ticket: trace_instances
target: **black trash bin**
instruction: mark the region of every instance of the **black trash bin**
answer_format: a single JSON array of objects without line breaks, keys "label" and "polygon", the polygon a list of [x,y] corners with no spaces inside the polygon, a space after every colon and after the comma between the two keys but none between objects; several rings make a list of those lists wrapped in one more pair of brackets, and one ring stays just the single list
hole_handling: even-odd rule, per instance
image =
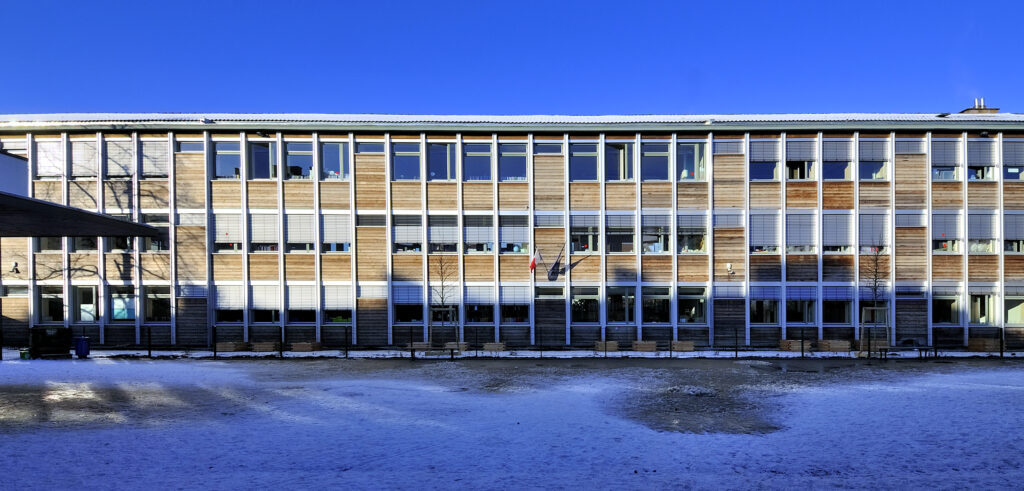
[{"label": "black trash bin", "polygon": [[74,344],[75,354],[77,358],[82,359],[88,358],[90,351],[90,338],[86,336],[79,336],[74,338]]}]

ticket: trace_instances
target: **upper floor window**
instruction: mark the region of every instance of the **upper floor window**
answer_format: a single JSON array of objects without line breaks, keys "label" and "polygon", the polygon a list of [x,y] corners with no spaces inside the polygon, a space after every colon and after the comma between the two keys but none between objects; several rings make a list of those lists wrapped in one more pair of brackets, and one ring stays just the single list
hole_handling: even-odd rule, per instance
[{"label": "upper floor window", "polygon": [[392,180],[420,180],[420,143],[392,143]]},{"label": "upper floor window", "polygon": [[285,161],[287,172],[286,179],[310,179],[313,171],[313,143],[289,142],[285,144]]},{"label": "upper floor window", "polygon": [[452,215],[431,215],[427,216],[428,232],[429,252],[434,253],[438,253],[457,252],[459,239],[458,221],[456,216]]},{"label": "upper floor window", "polygon": [[610,253],[634,253],[634,215],[608,215],[606,225],[606,244]]},{"label": "upper floor window", "polygon": [[652,215],[644,214],[641,218],[641,244],[643,253],[657,253],[670,252],[669,243],[669,239],[671,231],[671,215]]},{"label": "upper floor window", "polygon": [[750,222],[749,239],[750,245],[749,249],[751,253],[768,254],[779,253],[779,240],[778,227],[779,217],[774,214],[755,214],[750,216]]},{"label": "upper floor window", "polygon": [[816,152],[816,141],[804,141],[786,141],[786,178],[791,181],[812,180],[816,177],[814,172],[815,163],[817,159]]},{"label": "upper floor window", "polygon": [[677,218],[677,241],[679,253],[700,253],[706,251],[706,237],[707,233],[706,218],[704,215],[679,215]]},{"label": "upper floor window", "polygon": [[491,180],[491,145],[488,143],[467,143],[463,145],[463,179],[466,181],[487,181]]},{"label": "upper floor window", "polygon": [[364,154],[385,153],[385,147],[384,143],[380,142],[357,142],[355,145],[355,153],[360,154]]},{"label": "upper floor window", "polygon": [[499,179],[502,181],[526,181],[526,163],[526,144],[499,144],[499,154],[498,163]]},{"label": "upper floor window", "polygon": [[240,144],[236,142],[215,142],[214,147],[215,155],[214,159],[215,167],[215,179],[236,179],[240,178],[241,157],[240,154]]},{"label": "upper floor window", "polygon": [[599,252],[600,217],[597,215],[570,215],[570,244],[572,253],[595,252]]},{"label": "upper floor window", "polygon": [[779,143],[773,140],[771,141],[750,141],[749,164],[750,181],[771,181],[779,179],[778,167],[779,155]]},{"label": "upper floor window", "polygon": [[989,140],[967,142],[967,171],[966,175],[968,180],[972,181],[987,180],[985,181],[995,180],[996,176],[996,152],[995,141]]},{"label": "upper floor window", "polygon": [[529,253],[530,231],[528,224],[529,217],[522,215],[499,215],[499,249],[501,253]]},{"label": "upper floor window", "polygon": [[394,215],[392,218],[393,232],[393,252],[422,252],[422,219],[420,215]]},{"label": "upper floor window", "polygon": [[34,155],[36,162],[36,177],[41,179],[52,178],[59,178],[65,174],[63,145],[61,141],[36,141],[34,144]]},{"label": "upper floor window", "polygon": [[167,141],[141,141],[142,161],[142,169],[144,177],[151,177],[160,178],[168,176],[168,145]]},{"label": "upper floor window", "polygon": [[634,178],[634,143],[630,142],[607,142],[605,145],[605,165],[606,181],[632,181]]},{"label": "upper floor window", "polygon": [[822,168],[822,180],[833,180],[846,181],[852,179],[851,165],[850,162],[852,158],[852,148],[851,141],[847,140],[827,140],[822,142],[822,155],[823,159]]},{"label": "upper floor window", "polygon": [[427,156],[428,180],[435,181],[443,181],[456,179],[456,144],[452,143],[427,143]]},{"label": "upper floor window", "polygon": [[466,253],[489,253],[493,252],[493,217],[489,215],[468,215],[464,217],[464,232],[465,236],[464,249]]},{"label": "upper floor window", "polygon": [[669,179],[668,165],[669,157],[669,144],[665,143],[641,143],[641,179],[644,181],[663,181]]},{"label": "upper floor window", "polygon": [[250,142],[248,146],[248,169],[249,179],[277,179],[277,146],[276,142]]},{"label": "upper floor window", "polygon": [[960,141],[934,140],[931,146],[932,180],[953,181],[960,180],[960,168],[961,164],[960,151]]},{"label": "upper floor window", "polygon": [[549,142],[545,143],[534,143],[534,155],[554,155],[562,153],[562,143],[552,143]]},{"label": "upper floor window", "polygon": [[866,181],[880,181],[888,179],[889,145],[887,141],[861,141],[859,144],[859,180]]},{"label": "upper floor window", "polygon": [[97,174],[97,145],[95,141],[71,141],[71,175],[73,178],[82,177],[95,177]]},{"label": "upper floor window", "polygon": [[569,166],[569,173],[570,181],[597,181],[597,144],[587,144],[575,143],[570,145]]},{"label": "upper floor window", "polygon": [[133,149],[133,145],[131,141],[104,141],[104,157],[107,176],[117,178],[121,178],[130,177],[135,174],[135,153]]},{"label": "upper floor window", "polygon": [[339,142],[326,142],[321,144],[320,153],[321,175],[321,179],[326,180],[336,179],[337,180],[348,180],[350,176],[350,167],[348,147],[349,143]]},{"label": "upper floor window", "polygon": [[701,181],[705,179],[705,153],[706,143],[679,143],[677,146],[677,169],[680,181],[691,180]]},{"label": "upper floor window", "polygon": [[202,153],[205,147],[204,143],[200,141],[177,141],[175,144],[175,152],[180,153]]}]

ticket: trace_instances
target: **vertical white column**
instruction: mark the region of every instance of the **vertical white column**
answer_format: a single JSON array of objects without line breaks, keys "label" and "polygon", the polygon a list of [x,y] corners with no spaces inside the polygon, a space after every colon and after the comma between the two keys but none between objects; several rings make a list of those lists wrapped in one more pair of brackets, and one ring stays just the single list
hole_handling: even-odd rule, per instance
[{"label": "vertical white column", "polygon": [[925,143],[926,159],[926,214],[926,259],[927,257],[925,283],[926,287],[927,337],[927,344],[930,346],[934,344],[932,319],[932,275],[933,271],[932,228],[932,218],[933,214],[932,197],[932,131],[926,133]]},{"label": "vertical white column", "polygon": [[[533,165],[534,137],[533,133],[529,133],[527,138],[526,153],[528,194],[528,224],[533,254],[531,257],[535,257],[537,253],[538,249],[534,224],[535,219],[534,214],[534,180]],[[537,344],[539,340],[537,339],[535,322],[536,316],[535,287],[535,275],[532,271],[529,277],[529,287],[530,307],[529,311],[530,333],[530,338],[531,344]]]},{"label": "vertical white column", "polygon": [[465,255],[463,189],[463,140],[461,132],[456,134],[456,154],[455,165],[456,187],[458,240],[457,245],[458,256],[457,261],[457,275],[456,286],[459,290],[456,298],[459,300],[458,311],[458,333],[457,340],[461,342],[465,341],[465,286],[465,268],[464,261]]},{"label": "vertical white column", "polygon": [[969,206],[968,199],[968,187],[969,183],[966,174],[966,168],[968,161],[968,132],[963,130],[961,138],[960,153],[960,166],[958,170],[962,184],[962,204],[959,212],[961,216],[960,225],[961,242],[963,249],[961,253],[962,262],[960,302],[963,307],[959,309],[960,321],[963,328],[963,346],[967,347],[970,335],[970,327],[968,311],[970,304],[968,277],[969,238],[967,228],[967,223]]},{"label": "vertical white column", "polygon": [[815,319],[817,326],[817,339],[823,339],[823,275],[823,198],[822,194],[824,165],[823,150],[823,132],[819,131],[817,135],[816,150],[816,173],[815,177],[817,209],[815,213],[815,221],[816,231],[815,235],[816,243],[817,277],[815,311]]},{"label": "vertical white column", "polygon": [[288,307],[288,301],[286,293],[285,268],[285,259],[284,255],[286,250],[285,225],[284,190],[283,183],[285,170],[284,159],[285,154],[283,137],[281,132],[277,132],[276,137],[276,155],[275,155],[277,170],[276,186],[277,198],[278,244],[277,258],[278,262],[278,291],[280,311],[279,318],[279,324],[281,335],[280,342],[284,345],[286,338],[285,325]]},{"label": "vertical white column", "polygon": [[[392,273],[392,254],[393,250],[392,239],[391,193],[392,175],[392,157],[390,132],[384,134],[384,140],[385,202],[385,240],[386,278],[387,344],[393,345],[393,322]],[[426,268],[424,265],[424,283],[429,284],[426,275]],[[421,199],[426,200],[425,193],[421,192]],[[352,218],[354,222],[358,220],[358,214]],[[428,245],[424,238],[423,247]],[[357,181],[353,177],[353,184]],[[427,224],[423,223],[424,230]],[[355,289],[359,288],[353,285]]]},{"label": "vertical white column", "polygon": [[1006,325],[1005,310],[1005,266],[1004,207],[1003,195],[1004,177],[1004,167],[1003,132],[999,132],[997,138],[997,149],[996,173],[998,208],[996,232],[996,250],[998,254],[998,284],[997,297],[992,303],[1001,341],[1005,339],[1005,329]]},{"label": "vertical white column", "polygon": [[[250,252],[250,241],[248,191],[247,187],[249,159],[247,133],[240,132],[240,169],[239,173],[241,193],[242,243],[242,257],[243,309],[243,341],[249,342],[250,315],[249,309],[250,303],[249,262]],[[208,209],[213,209],[213,204],[207,199]]]},{"label": "vertical white column", "polygon": [[788,175],[786,166],[787,158],[787,134],[784,130],[780,135],[779,143],[780,167],[780,215],[779,222],[780,226],[778,231],[780,262],[780,297],[778,303],[778,317],[780,324],[781,339],[787,339],[787,318],[786,313],[787,292],[786,288],[787,274],[787,252],[786,229],[788,205],[787,198],[787,191]]},{"label": "vertical white column", "polygon": [[633,256],[636,274],[633,282],[634,292],[633,319],[636,326],[636,339],[642,339],[640,300],[641,298],[642,258],[641,236],[640,232],[642,224],[642,179],[640,163],[642,158],[642,134],[637,131],[636,136],[637,144],[634,149],[636,162],[639,170],[635,174],[635,201],[633,237]]},{"label": "vertical white column", "polygon": [[860,144],[859,132],[854,132],[852,148],[852,164],[856,170],[853,181],[854,190],[853,195],[853,203],[852,230],[854,259],[853,266],[853,296],[851,312],[851,320],[853,325],[854,337],[855,341],[859,339],[859,331],[860,305],[859,301],[860,293],[860,272],[859,268],[860,254],[860,248],[859,225],[860,221],[859,198],[859,183],[861,178],[860,174],[859,157],[859,142]]},{"label": "vertical white column", "polygon": [[[70,264],[69,255],[72,243],[72,239],[65,236],[62,240],[63,245],[62,252],[62,280],[64,295],[64,308],[65,312],[64,319],[64,327],[70,327],[71,323],[71,317],[74,313],[74,307],[78,300],[71,297],[73,292],[71,286],[70,275]],[[71,172],[71,161],[70,142],[67,133],[61,133],[61,141],[63,170],[61,178],[62,196],[62,205],[69,206],[69,187],[68,178]],[[100,344],[104,344],[104,331],[100,327]]]},{"label": "vertical white column", "polygon": [[493,225],[492,236],[494,247],[492,253],[494,277],[492,282],[494,286],[492,299],[493,305],[492,321],[493,325],[493,341],[500,342],[500,262],[499,258],[500,244],[499,240],[500,222],[498,195],[498,186],[499,178],[497,165],[499,148],[497,133],[492,133],[491,138],[490,169],[492,192],[491,198],[492,202],[491,206]]},{"label": "vertical white column", "polygon": [[895,219],[896,206],[895,195],[895,168],[896,164],[895,151],[895,147],[896,135],[895,131],[891,131],[889,136],[888,157],[890,162],[889,199],[890,206],[889,209],[888,234],[890,238],[889,257],[889,271],[888,308],[887,313],[889,329],[889,341],[890,345],[895,346],[896,342],[896,327],[895,318],[896,300],[895,275],[896,257],[895,244],[896,240]]},{"label": "vertical white column", "polygon": [[[213,256],[212,252],[213,240],[211,229],[213,217],[212,213],[213,207],[211,200],[212,193],[211,174],[211,167],[214,163],[213,156],[215,149],[212,145],[209,132],[204,130],[203,135],[204,177],[203,175],[204,197],[205,229],[206,283],[207,335],[213,344],[211,325],[216,322],[215,315],[216,297],[213,293]],[[244,278],[247,273],[247,257],[243,255],[242,273],[243,277],[243,284],[245,284]],[[242,239],[244,252],[246,232],[243,221]],[[243,339],[247,341],[247,331],[243,328]],[[244,199],[244,179],[241,186],[243,186],[241,195]],[[243,302],[243,321],[245,313]],[[243,220],[246,215],[242,214]],[[171,144],[173,149],[173,140]]]},{"label": "vertical white column", "polygon": [[314,245],[314,277],[315,291],[314,295],[316,304],[315,319],[315,342],[322,342],[323,313],[323,289],[321,265],[322,259],[322,248],[321,205],[320,200],[322,168],[319,132],[312,132],[311,139],[313,166],[310,172],[313,186],[313,207]]},{"label": "vertical white column", "polygon": [[[706,233],[707,271],[705,310],[705,318],[708,328],[708,345],[714,348],[714,294],[714,253],[713,229],[714,207],[714,135],[712,130],[707,137],[707,148],[706,152],[707,162],[706,182],[708,198],[705,233]],[[678,325],[674,325],[673,330],[673,340],[678,340]]]},{"label": "vertical white column", "polygon": [[565,345],[569,345],[571,341],[571,272],[569,266],[571,264],[569,246],[569,232],[570,206],[569,195],[570,191],[569,156],[569,134],[564,132],[562,149],[564,190],[563,191],[563,233],[564,255],[562,259],[565,265],[565,272],[563,281],[565,285],[565,297],[563,301],[565,316],[565,321],[564,325],[565,333]]},{"label": "vertical white column", "polygon": [[[357,319],[357,299],[358,295],[357,276],[356,230],[355,186],[356,182],[355,147],[356,143],[354,133],[350,132],[348,136],[349,190],[348,189],[350,221],[349,219],[350,255],[350,297],[352,308],[352,326],[348,340],[351,345],[356,344],[358,324]],[[385,244],[387,254],[390,258],[390,244]]]},{"label": "vertical white column", "polygon": [[750,160],[750,133],[745,131],[743,143],[744,166],[743,173],[744,185],[743,228],[744,232],[743,239],[744,263],[745,261],[743,287],[745,303],[744,307],[745,329],[745,344],[749,347],[751,338],[750,325],[750,294],[751,290],[750,285],[750,250],[749,246],[750,226],[750,210],[749,205],[750,183],[750,174],[749,170]]},{"label": "vertical white column", "polygon": [[[608,253],[605,239],[606,233],[606,179],[605,170],[606,166],[605,155],[606,135],[602,132],[599,137],[599,173],[599,187],[600,195],[599,199],[598,256],[600,263],[599,292],[598,290],[599,306],[600,340],[606,342],[607,320],[607,275],[606,277]],[[636,178],[636,163],[634,159],[632,174]],[[622,179],[626,176],[618,176]]]},{"label": "vertical white column", "polygon": [[[142,239],[138,237],[131,237],[131,242],[133,262],[132,273],[135,296],[134,300],[136,313],[135,318],[136,343],[141,344],[141,329],[142,319],[145,314],[142,299],[143,290],[142,286],[141,253]],[[132,213],[133,221],[137,223],[141,222],[141,213],[140,186],[139,177],[142,170],[140,154],[140,145],[138,133],[133,131],[131,138],[132,160]]]},{"label": "vertical white column", "polygon": [[[174,148],[174,132],[168,132],[167,139],[167,154],[168,206],[168,237],[169,259],[169,274],[170,286],[169,290],[170,300],[170,344],[176,345],[177,294],[176,231],[177,222],[175,177],[174,162],[175,157]],[[204,249],[205,256],[210,257],[210,251]]]},{"label": "vertical white column", "polygon": [[[38,297],[38,290],[35,273],[35,254],[37,239],[28,239],[27,253],[26,256],[28,280],[28,326],[31,330],[36,324],[36,304]],[[37,166],[34,137],[32,133],[26,133],[27,179],[27,194],[38,199],[35,193],[33,178],[37,173]]]},{"label": "vertical white column", "polygon": [[[426,253],[421,255],[421,263],[425,287],[422,289],[423,301],[423,315],[424,323],[422,331],[424,340],[429,338],[429,329],[432,323],[431,306],[431,292],[430,269],[429,265],[431,256],[429,241],[429,229],[427,207],[428,196],[427,181],[427,146],[425,133],[421,132],[419,144],[420,148],[420,167],[419,172],[420,176],[421,196],[420,203],[422,244]],[[389,267],[388,272],[389,279],[393,270]]]},{"label": "vertical white column", "polygon": [[671,185],[671,201],[669,235],[669,249],[671,261],[670,300],[670,316],[669,320],[673,334],[671,339],[676,340],[678,314],[678,247],[677,243],[678,231],[678,183],[680,179],[680,174],[678,160],[678,133],[672,132],[670,142],[670,170],[669,174]]},{"label": "vertical white column", "polygon": [[[108,313],[106,308],[108,295],[109,285],[106,273],[105,250],[105,238],[97,236],[96,241],[97,247],[96,251],[98,279],[95,299],[96,317],[101,339],[105,340]],[[97,195],[95,200],[97,211],[101,213],[106,213],[106,207],[104,185],[106,179],[105,152],[105,139],[102,133],[96,132],[96,185]],[[135,337],[135,343],[139,342],[137,331]],[[71,161],[73,171],[73,149]]]}]

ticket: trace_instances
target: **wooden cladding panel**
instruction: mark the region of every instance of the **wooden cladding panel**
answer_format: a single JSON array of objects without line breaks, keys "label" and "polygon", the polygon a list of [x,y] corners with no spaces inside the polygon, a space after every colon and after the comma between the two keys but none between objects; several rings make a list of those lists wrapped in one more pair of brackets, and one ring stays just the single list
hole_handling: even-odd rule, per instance
[{"label": "wooden cladding panel", "polygon": [[206,228],[202,226],[177,226],[175,230],[175,248],[177,277],[178,281],[206,281]]},{"label": "wooden cladding panel", "polygon": [[571,278],[574,281],[601,281],[601,256],[597,254],[578,254],[570,256]]},{"label": "wooden cladding panel", "polygon": [[575,210],[596,210],[600,208],[600,185],[597,183],[570,183],[570,209]]},{"label": "wooden cladding panel", "polygon": [[855,280],[854,269],[854,255],[822,255],[822,280],[829,282],[851,282]]},{"label": "wooden cladding panel", "polygon": [[854,209],[854,183],[846,181],[834,182],[827,181],[822,183],[822,205],[824,209],[838,210],[839,209]]},{"label": "wooden cladding panel", "polygon": [[999,281],[1000,274],[999,265],[999,256],[994,254],[986,255],[968,255],[968,281],[987,281],[994,282]]},{"label": "wooden cladding panel", "polygon": [[701,182],[682,182],[677,184],[677,209],[707,209],[709,205],[708,194],[708,187],[707,183]]},{"label": "wooden cladding panel", "polygon": [[492,184],[488,182],[486,183],[464,183],[462,187],[463,197],[463,209],[468,210],[494,210],[493,197],[494,188]]},{"label": "wooden cladding panel", "polygon": [[786,186],[786,204],[788,208],[817,208],[818,204],[817,194],[818,186],[818,182],[789,182]]},{"label": "wooden cladding panel", "polygon": [[95,180],[77,180],[68,182],[68,205],[72,207],[95,210],[97,206],[96,196],[97,184]]},{"label": "wooden cladding panel", "polygon": [[562,248],[566,245],[565,228],[539,228],[534,231],[537,250],[539,250],[545,263],[537,265],[537,277],[539,281],[546,281],[547,270],[551,265],[552,261],[562,253],[564,262],[564,255],[568,252]]},{"label": "wooden cladding panel", "polygon": [[109,280],[119,280],[128,281],[133,280],[134,258],[132,253],[104,253],[105,269],[105,277]]},{"label": "wooden cladding panel", "polygon": [[420,210],[422,207],[422,201],[421,184],[418,182],[391,182],[391,203],[392,209],[409,210]]},{"label": "wooden cladding panel", "polygon": [[357,269],[357,281],[387,281],[386,255],[389,249],[385,239],[385,231],[383,227],[357,227],[356,233]]},{"label": "wooden cladding panel", "polygon": [[[713,228],[714,249],[713,253],[714,269],[714,281],[744,281],[746,248],[743,228]],[[731,263],[733,274],[729,274],[727,265]]]},{"label": "wooden cladding panel", "polygon": [[[0,277],[4,280],[25,280],[29,279],[28,275],[29,239],[25,238],[15,238],[0,238],[0,265],[7,265],[0,270]],[[14,262],[18,264],[17,271],[12,271]]]},{"label": "wooden cladding panel", "polygon": [[535,156],[533,169],[534,175],[534,205],[537,210],[564,210],[565,163],[563,156]]},{"label": "wooden cladding panel", "polygon": [[645,209],[659,208],[668,209],[672,208],[671,183],[665,182],[645,182],[641,184],[641,207]]},{"label": "wooden cladding panel", "polygon": [[365,346],[383,346],[388,344],[388,329],[387,320],[388,312],[386,299],[370,298],[356,298],[356,343]]},{"label": "wooden cladding panel", "polygon": [[[34,253],[34,259],[35,263],[34,268],[35,280],[42,280],[59,279],[63,277],[63,261],[62,254],[58,253]],[[28,269],[26,264],[25,270]]]},{"label": "wooden cladding panel", "polygon": [[1024,255],[1016,255],[1008,254],[1004,256],[1005,280],[1024,280]]},{"label": "wooden cladding panel", "polygon": [[59,204],[63,204],[63,194],[61,181],[43,180],[38,180],[33,182],[33,198]]},{"label": "wooden cladding panel", "polygon": [[427,208],[431,210],[458,210],[457,198],[458,196],[457,188],[457,184],[452,182],[427,182]]},{"label": "wooden cladding panel", "polygon": [[668,282],[672,281],[672,255],[641,255],[641,281],[659,281]]},{"label": "wooden cladding panel", "polygon": [[252,253],[248,255],[249,279],[258,281],[271,280],[279,280],[278,253]]},{"label": "wooden cladding panel", "polygon": [[942,279],[961,280],[963,273],[963,256],[959,254],[932,254],[932,280]]},{"label": "wooden cladding panel", "polygon": [[868,254],[861,254],[859,260],[859,277],[861,281],[868,281],[876,275],[881,278],[888,280],[890,274],[891,260],[889,255],[880,255],[876,256]]},{"label": "wooden cladding panel", "polygon": [[243,255],[235,253],[221,253],[212,255],[213,277],[213,281],[241,281],[243,277]]},{"label": "wooden cladding panel", "polygon": [[677,281],[682,282],[706,282],[708,279],[709,256],[706,254],[685,254],[676,256],[677,260]]},{"label": "wooden cladding panel", "polygon": [[932,209],[959,209],[963,207],[962,182],[932,182]]},{"label": "wooden cladding panel", "polygon": [[490,282],[494,281],[495,277],[494,257],[490,254],[481,254],[477,255],[464,255],[463,260],[465,265],[463,265],[465,281],[485,281]]},{"label": "wooden cladding panel", "polygon": [[529,188],[527,183],[498,183],[498,201],[500,210],[517,211],[525,211],[529,209]]},{"label": "wooden cladding panel", "polygon": [[998,184],[994,182],[968,182],[968,209],[995,209],[999,207]]},{"label": "wooden cladding panel", "polygon": [[164,180],[150,180],[149,179],[139,181],[139,206],[143,209],[154,209],[167,208],[169,205],[169,190],[168,181]]},{"label": "wooden cladding panel", "polygon": [[743,180],[722,180],[716,178],[713,185],[713,204],[715,209],[726,208],[744,208],[744,203],[745,185]]},{"label": "wooden cladding panel", "polygon": [[278,194],[277,183],[272,181],[250,181],[247,183],[248,203],[249,208],[254,209],[276,209],[278,206]]},{"label": "wooden cladding panel", "polygon": [[357,209],[368,210],[382,210],[386,208],[385,201],[385,157],[381,155],[355,155],[355,200]]},{"label": "wooden cladding panel", "polygon": [[143,280],[170,280],[170,254],[166,253],[144,253],[140,255],[140,265],[141,275]]},{"label": "wooden cladding panel", "polygon": [[455,254],[431,254],[427,256],[427,270],[428,278],[430,282],[454,284],[458,282],[458,265],[459,257]]},{"label": "wooden cladding panel", "polygon": [[897,209],[923,209],[927,207],[927,188],[929,176],[929,170],[924,155],[902,155],[896,155],[894,171],[894,185],[895,205]]},{"label": "wooden cladding panel", "polygon": [[129,209],[134,208],[133,198],[132,181],[128,180],[109,180],[103,182],[104,194],[104,208]]},{"label": "wooden cladding panel", "polygon": [[861,208],[886,208],[890,207],[890,184],[887,182],[862,182],[859,189],[860,191],[859,203]]},{"label": "wooden cladding panel", "polygon": [[286,281],[315,281],[315,271],[316,267],[315,262],[316,258],[314,254],[303,253],[284,254],[285,270],[285,277]]},{"label": "wooden cladding panel", "polygon": [[424,259],[423,254],[392,254],[392,281],[423,281],[423,273]]},{"label": "wooden cladding panel", "polygon": [[744,156],[740,155],[719,155],[714,157],[713,168],[713,176],[715,181],[724,180],[737,180],[742,182],[746,179]]},{"label": "wooden cladding panel", "polygon": [[[26,345],[30,344],[30,337],[27,329],[29,318],[29,298],[5,297],[0,299],[0,309],[3,313],[3,325],[6,343],[17,345],[19,344]],[[19,331],[25,333],[22,337],[18,335]]]},{"label": "wooden cladding panel", "polygon": [[606,281],[635,281],[637,272],[637,259],[636,255],[609,255],[605,257],[607,262],[606,269]]},{"label": "wooden cladding panel", "polygon": [[777,182],[753,182],[749,184],[750,194],[750,201],[749,205],[751,209],[758,208],[777,208],[781,207],[781,183]]},{"label": "wooden cladding panel", "polygon": [[902,228],[896,228],[894,249],[895,255],[895,281],[927,281],[927,255],[929,254],[926,228]]},{"label": "wooden cladding panel", "polygon": [[241,191],[241,183],[236,180],[215,180],[210,182],[211,190],[211,200],[213,209],[238,209],[242,208]]},{"label": "wooden cladding panel", "polygon": [[[99,271],[98,266],[99,256],[95,253],[90,252],[86,253],[68,253],[68,268],[70,279],[95,279],[99,278]],[[115,274],[113,270],[109,274]]]},{"label": "wooden cladding panel", "polygon": [[529,270],[530,256],[523,254],[516,255],[499,255],[499,277],[500,281],[529,281]]},{"label": "wooden cladding panel", "polygon": [[749,262],[750,271],[749,276],[750,281],[781,281],[782,272],[781,269],[781,256],[777,255],[750,255]]},{"label": "wooden cladding panel", "polygon": [[351,273],[352,263],[351,254],[322,254],[320,262],[321,266],[321,279],[328,281],[351,281]]},{"label": "wooden cladding panel", "polygon": [[175,175],[175,206],[180,209],[201,209],[206,208],[205,193],[206,195],[205,158],[203,154],[179,153],[174,155]]},{"label": "wooden cladding panel", "polygon": [[1003,182],[1003,193],[1004,209],[1020,210],[1024,209],[1024,182]]},{"label": "wooden cladding panel", "polygon": [[284,208],[289,209],[314,209],[314,183],[309,180],[290,180],[283,183],[284,203]]},{"label": "wooden cladding panel", "polygon": [[816,282],[818,275],[818,256],[810,254],[796,254],[794,255],[787,255],[786,260],[786,281],[807,281]]},{"label": "wooden cladding panel", "polygon": [[633,183],[626,183],[616,182],[614,183],[607,183],[605,187],[605,205],[608,210],[636,210],[636,185]]},{"label": "wooden cladding panel", "polygon": [[320,183],[320,203],[322,209],[334,209],[347,210],[350,206],[350,182],[336,181],[325,181]]}]

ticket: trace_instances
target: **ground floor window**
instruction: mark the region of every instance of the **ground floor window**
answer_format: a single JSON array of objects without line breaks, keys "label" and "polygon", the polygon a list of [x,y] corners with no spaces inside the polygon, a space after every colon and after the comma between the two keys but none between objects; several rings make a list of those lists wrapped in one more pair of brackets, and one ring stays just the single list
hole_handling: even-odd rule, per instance
[{"label": "ground floor window", "polygon": [[671,300],[670,287],[642,287],[642,321],[645,323],[671,323],[670,306]]},{"label": "ground floor window", "polygon": [[1006,324],[1011,325],[1024,325],[1024,296],[1020,296],[1018,297],[1006,297],[1004,301],[1005,316],[1004,316]]},{"label": "ground floor window", "polygon": [[607,322],[628,323],[635,322],[635,287],[608,287],[607,292]]},{"label": "ground floor window", "polygon": [[706,322],[705,312],[706,312],[705,287],[679,287],[677,301],[677,321],[680,323],[702,323]]},{"label": "ground floor window", "polygon": [[89,323],[97,321],[97,288],[94,286],[72,286],[74,305],[74,312],[73,321],[77,323]]},{"label": "ground floor window", "polygon": [[529,312],[530,306],[527,304],[504,304],[500,306],[501,320],[502,323],[525,323],[529,322]]},{"label": "ground floor window", "polygon": [[112,321],[134,321],[136,316],[135,313],[135,296],[134,287],[130,286],[111,286],[109,293],[109,302],[110,311],[109,316]]},{"label": "ground floor window", "polygon": [[220,323],[243,322],[243,311],[240,309],[217,309],[215,312],[215,316],[216,322]]},{"label": "ground floor window", "polygon": [[64,311],[63,288],[59,286],[42,286],[38,288],[39,290],[39,320],[41,323],[64,322]]},{"label": "ground floor window", "polygon": [[851,301],[847,300],[823,300],[823,322],[829,324],[851,324]]},{"label": "ground floor window", "polygon": [[985,294],[972,294],[970,297],[970,324],[990,325],[994,323],[993,295]]},{"label": "ground floor window", "polygon": [[778,300],[774,299],[752,299],[750,305],[750,322],[753,324],[778,324]]},{"label": "ground floor window", "polygon": [[815,300],[787,300],[787,323],[815,323]]},{"label": "ground floor window", "polygon": [[287,322],[292,323],[314,323],[316,320],[316,311],[312,309],[289,309],[287,312]]},{"label": "ground floor window", "polygon": [[325,323],[352,323],[352,309],[325,309],[323,312]]},{"label": "ground floor window", "polygon": [[394,322],[399,323],[404,323],[423,322],[423,308],[422,304],[410,304],[396,304],[393,306],[394,316]]},{"label": "ground floor window", "polygon": [[599,287],[572,287],[571,292],[572,296],[571,301],[571,323],[596,323],[600,321],[599,314]]},{"label": "ground floor window", "polygon": [[454,305],[431,305],[431,321],[432,325],[443,325],[455,323],[458,323],[458,306]]},{"label": "ground floor window", "polygon": [[862,323],[882,324],[886,322],[887,310],[876,310],[879,309],[883,309],[888,307],[888,301],[880,300],[875,301],[871,300],[860,300],[861,318]]},{"label": "ground floor window", "polygon": [[251,317],[251,322],[258,323],[275,323],[280,321],[280,310],[262,309],[252,309],[250,313]]},{"label": "ground floor window", "polygon": [[145,317],[146,322],[170,322],[170,287],[158,287],[148,286],[144,288],[144,295],[145,301],[144,305]]},{"label": "ground floor window", "polygon": [[490,304],[467,304],[465,307],[467,323],[492,323],[494,318],[494,306]]},{"label": "ground floor window", "polygon": [[932,303],[932,324],[960,324],[959,315],[959,297],[939,297],[933,296]]}]

